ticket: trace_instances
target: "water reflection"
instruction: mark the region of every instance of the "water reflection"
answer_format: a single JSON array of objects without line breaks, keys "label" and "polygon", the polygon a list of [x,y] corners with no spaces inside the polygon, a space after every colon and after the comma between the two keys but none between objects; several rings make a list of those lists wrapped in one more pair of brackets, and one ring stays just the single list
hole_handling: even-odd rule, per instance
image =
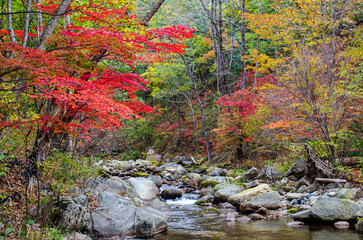
[{"label": "water reflection", "polygon": [[[169,224],[168,231],[151,238],[157,240],[171,240],[198,239],[205,240],[203,239],[213,240],[222,239],[231,240],[235,239],[258,240],[317,240],[363,240],[363,235],[355,233],[352,229],[343,231],[337,230],[330,226],[287,226],[286,224],[293,220],[290,218],[286,218],[246,222],[228,222],[224,221],[224,215],[213,217],[204,218],[199,216],[199,213],[205,208],[191,204],[194,200],[186,198],[169,203],[173,210],[173,215],[169,217]],[[183,208],[177,206],[183,205]]]}]

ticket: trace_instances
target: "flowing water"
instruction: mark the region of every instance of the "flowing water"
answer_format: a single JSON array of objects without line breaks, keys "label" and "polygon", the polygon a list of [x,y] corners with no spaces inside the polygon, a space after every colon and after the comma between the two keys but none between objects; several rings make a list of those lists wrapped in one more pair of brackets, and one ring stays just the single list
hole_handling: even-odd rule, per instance
[{"label": "flowing water", "polygon": [[168,231],[155,236],[151,239],[159,240],[210,239],[208,240],[220,239],[233,240],[231,239],[262,240],[303,240],[307,239],[312,240],[363,240],[363,234],[358,234],[351,230],[345,230],[343,231],[337,230],[330,226],[308,226],[308,225],[296,227],[286,226],[287,223],[293,221],[291,218],[282,218],[271,220],[250,221],[246,223],[242,222],[227,222],[223,219],[226,217],[222,214],[220,216],[200,217],[199,214],[205,208],[195,205],[194,203],[197,196],[192,194],[185,194],[184,198],[173,201],[166,201],[172,207],[173,213],[169,218],[169,222]]}]

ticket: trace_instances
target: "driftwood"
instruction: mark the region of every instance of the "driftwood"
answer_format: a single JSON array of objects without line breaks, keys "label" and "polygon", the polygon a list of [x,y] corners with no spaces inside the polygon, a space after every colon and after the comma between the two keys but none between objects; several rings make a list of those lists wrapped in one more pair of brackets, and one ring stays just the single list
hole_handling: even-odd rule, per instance
[{"label": "driftwood", "polygon": [[306,176],[309,181],[312,182],[317,178],[325,178],[329,179],[338,178],[337,170],[322,160],[317,156],[316,155],[310,147],[305,145],[305,147],[307,155],[306,160],[307,164],[306,171]]},{"label": "driftwood", "polygon": [[315,181],[319,182],[332,183],[345,183],[348,181],[344,179],[339,179],[323,178],[315,178]]}]

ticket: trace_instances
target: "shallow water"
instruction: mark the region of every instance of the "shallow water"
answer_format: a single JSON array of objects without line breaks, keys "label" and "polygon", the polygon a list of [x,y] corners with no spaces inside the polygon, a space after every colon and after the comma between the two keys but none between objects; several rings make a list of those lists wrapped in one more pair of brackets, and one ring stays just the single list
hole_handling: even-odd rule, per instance
[{"label": "shallow water", "polygon": [[363,234],[358,234],[353,230],[345,230],[343,231],[337,230],[330,226],[308,226],[308,225],[296,227],[287,226],[286,223],[293,221],[291,218],[282,218],[270,220],[266,220],[254,221],[246,223],[240,222],[228,222],[224,221],[225,215],[210,217],[200,217],[199,214],[205,208],[193,204],[195,195],[187,195],[187,197],[179,200],[166,202],[172,206],[173,213],[169,218],[169,222],[168,231],[149,239],[162,240],[200,239],[207,239],[211,240],[218,239],[223,239],[230,240],[235,239],[258,240],[303,240],[307,239],[312,240],[363,240]]}]

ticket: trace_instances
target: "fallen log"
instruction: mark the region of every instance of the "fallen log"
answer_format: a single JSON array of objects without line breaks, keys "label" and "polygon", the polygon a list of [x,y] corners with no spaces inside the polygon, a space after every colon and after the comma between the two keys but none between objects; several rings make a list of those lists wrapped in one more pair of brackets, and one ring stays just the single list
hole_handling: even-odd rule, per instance
[{"label": "fallen log", "polygon": [[314,179],[318,182],[333,183],[345,183],[348,181],[344,179],[339,179],[323,178],[316,178]]}]

